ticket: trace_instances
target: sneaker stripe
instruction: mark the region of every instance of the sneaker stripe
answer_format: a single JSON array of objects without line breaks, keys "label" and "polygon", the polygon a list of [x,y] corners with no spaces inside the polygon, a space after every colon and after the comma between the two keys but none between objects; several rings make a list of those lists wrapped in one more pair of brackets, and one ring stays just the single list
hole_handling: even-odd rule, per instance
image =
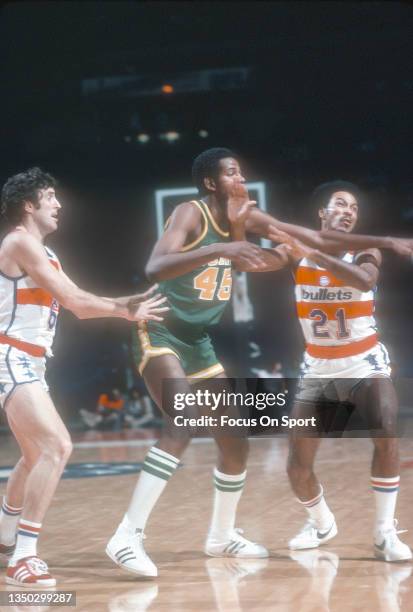
[{"label": "sneaker stripe", "polygon": [[234,544],[236,544],[230,552],[233,554],[238,554],[244,547],[245,549],[246,544],[241,542],[237,542]]},{"label": "sneaker stripe", "polygon": [[131,551],[127,552],[129,553],[124,553],[123,555],[117,556],[117,558],[119,561],[123,561],[126,557],[136,558],[136,556],[135,552]]},{"label": "sneaker stripe", "polygon": [[232,542],[228,549],[228,552],[232,554],[234,554],[237,549],[238,545],[238,543],[234,542]]},{"label": "sneaker stripe", "polygon": [[382,552],[383,552],[386,545],[386,539],[384,539],[382,543],[383,544],[379,544],[381,545],[375,543],[375,548],[376,548]]},{"label": "sneaker stripe", "polygon": [[17,580],[23,580],[26,578],[30,576],[30,572],[23,566],[17,570],[14,576]]},{"label": "sneaker stripe", "polygon": [[233,541],[230,546],[228,550],[228,552],[232,553],[233,554],[238,551],[238,550],[244,546],[241,542]]},{"label": "sneaker stripe", "polygon": [[132,561],[137,559],[136,555],[126,555],[120,559],[118,559],[119,563],[127,563],[128,561]]},{"label": "sneaker stripe", "polygon": [[127,554],[133,552],[133,550],[131,546],[127,546],[129,547],[126,547],[117,551],[116,551],[115,555],[118,556],[122,556],[123,554]]},{"label": "sneaker stripe", "polygon": [[319,530],[316,531],[317,538],[320,539],[324,539],[330,533],[333,528],[334,524],[334,520],[333,522],[329,529],[323,532],[322,532]]},{"label": "sneaker stripe", "polygon": [[133,550],[131,546],[128,546],[124,548],[117,551],[115,552],[116,556],[121,556],[122,554],[129,553]]}]

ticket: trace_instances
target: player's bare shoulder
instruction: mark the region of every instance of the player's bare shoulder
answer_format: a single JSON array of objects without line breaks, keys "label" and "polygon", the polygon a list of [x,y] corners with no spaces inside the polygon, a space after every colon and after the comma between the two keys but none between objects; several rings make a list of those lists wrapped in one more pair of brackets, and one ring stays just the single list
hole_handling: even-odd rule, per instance
[{"label": "player's bare shoulder", "polygon": [[199,205],[196,201],[192,200],[190,201],[186,201],[179,204],[175,207],[170,217],[170,226],[174,225],[176,222],[183,223],[190,229],[196,229],[197,225],[201,222],[202,218],[202,214],[201,209]]},{"label": "player's bare shoulder", "polygon": [[196,201],[187,201],[176,206],[166,224],[166,228],[169,232],[183,234],[184,244],[190,243],[197,239],[201,235],[205,221],[202,209]]},{"label": "player's bare shoulder", "polygon": [[45,265],[48,260],[45,249],[41,242],[29,232],[24,229],[15,229],[8,233],[3,240],[0,249],[0,271],[5,275],[14,277],[23,275],[27,273],[27,267],[37,263]]},{"label": "player's bare shoulder", "polygon": [[24,271],[17,262],[19,252],[28,249],[35,240],[27,231],[12,230],[5,236],[1,242],[0,249],[0,271],[5,275],[14,277],[22,275]]}]

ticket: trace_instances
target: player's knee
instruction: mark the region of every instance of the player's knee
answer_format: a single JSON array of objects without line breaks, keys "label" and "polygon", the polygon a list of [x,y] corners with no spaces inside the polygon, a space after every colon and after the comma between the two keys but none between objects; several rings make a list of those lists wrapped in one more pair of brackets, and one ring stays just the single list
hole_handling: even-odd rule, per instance
[{"label": "player's knee", "polygon": [[48,460],[55,464],[65,464],[70,456],[73,449],[72,442],[68,436],[59,436],[57,435],[49,439],[43,449],[43,455],[47,456]]},{"label": "player's knee", "polygon": [[70,437],[66,437],[61,440],[60,447],[60,454],[62,461],[67,462],[71,455],[73,450],[73,445],[71,440]]}]

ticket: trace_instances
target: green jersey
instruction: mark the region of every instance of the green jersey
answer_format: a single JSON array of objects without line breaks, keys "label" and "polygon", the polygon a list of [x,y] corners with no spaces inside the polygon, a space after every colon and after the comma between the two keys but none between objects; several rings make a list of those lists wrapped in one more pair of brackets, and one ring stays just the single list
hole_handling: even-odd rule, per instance
[{"label": "green jersey", "polygon": [[[231,268],[231,260],[219,257],[183,275],[159,283],[160,292],[167,297],[170,310],[164,322],[166,326],[184,330],[195,336],[204,331],[205,327],[218,323],[231,296],[232,281]],[[186,252],[220,242],[227,242],[231,240],[229,232],[225,232],[219,228],[206,203],[202,200],[193,202],[199,207],[202,218],[202,228],[200,236],[190,244],[183,246],[182,251]]]}]

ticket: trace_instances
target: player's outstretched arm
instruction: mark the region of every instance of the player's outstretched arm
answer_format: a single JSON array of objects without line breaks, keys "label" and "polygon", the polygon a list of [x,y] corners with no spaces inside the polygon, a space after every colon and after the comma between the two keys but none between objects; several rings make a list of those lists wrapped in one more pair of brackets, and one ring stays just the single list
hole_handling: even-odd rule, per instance
[{"label": "player's outstretched arm", "polygon": [[247,264],[237,268],[238,271],[247,272],[270,272],[280,270],[293,264],[289,251],[289,249],[285,244],[281,244],[273,249],[262,249],[261,257],[262,263],[253,267]]},{"label": "player's outstretched arm", "polygon": [[298,225],[282,222],[268,214],[253,208],[246,222],[246,228],[248,232],[252,232],[271,239],[271,226],[276,229],[283,231],[300,240],[307,245],[313,248],[323,251],[361,250],[370,248],[389,249],[394,251],[401,256],[410,257],[413,251],[413,245],[411,240],[392,237],[365,235],[347,233],[331,230],[325,230],[317,231]]},{"label": "player's outstretched arm", "polygon": [[203,222],[199,208],[190,202],[186,202],[179,205],[173,212],[168,225],[163,235],[155,245],[145,269],[148,279],[152,281],[161,281],[177,277],[187,273],[210,261],[219,257],[225,257],[238,264],[247,263],[252,266],[258,266],[262,261],[260,257],[260,248],[245,241],[240,241],[228,243],[217,243],[196,249],[185,251],[186,247],[198,237],[196,233]]},{"label": "player's outstretched arm", "polygon": [[304,257],[312,261],[318,265],[330,271],[339,279],[349,286],[356,288],[362,291],[368,291],[372,289],[376,286],[378,278],[379,270],[382,260],[380,251],[376,249],[370,249],[358,252],[355,256],[355,263],[351,263],[345,262],[341,259],[308,247],[298,240],[279,230],[274,230],[272,235],[274,240],[284,243],[279,246],[284,246],[288,251],[288,255],[291,261],[297,262]]},{"label": "player's outstretched arm", "polygon": [[131,304],[121,299],[100,297],[82,290],[69,279],[67,275],[51,266],[42,245],[28,233],[13,233],[7,239],[7,245],[8,255],[32,278],[34,282],[54,296],[64,307],[70,310],[79,318],[119,317],[135,321],[146,319],[160,320],[159,316],[165,310],[165,306],[161,306],[167,299],[157,296],[136,304]]}]

